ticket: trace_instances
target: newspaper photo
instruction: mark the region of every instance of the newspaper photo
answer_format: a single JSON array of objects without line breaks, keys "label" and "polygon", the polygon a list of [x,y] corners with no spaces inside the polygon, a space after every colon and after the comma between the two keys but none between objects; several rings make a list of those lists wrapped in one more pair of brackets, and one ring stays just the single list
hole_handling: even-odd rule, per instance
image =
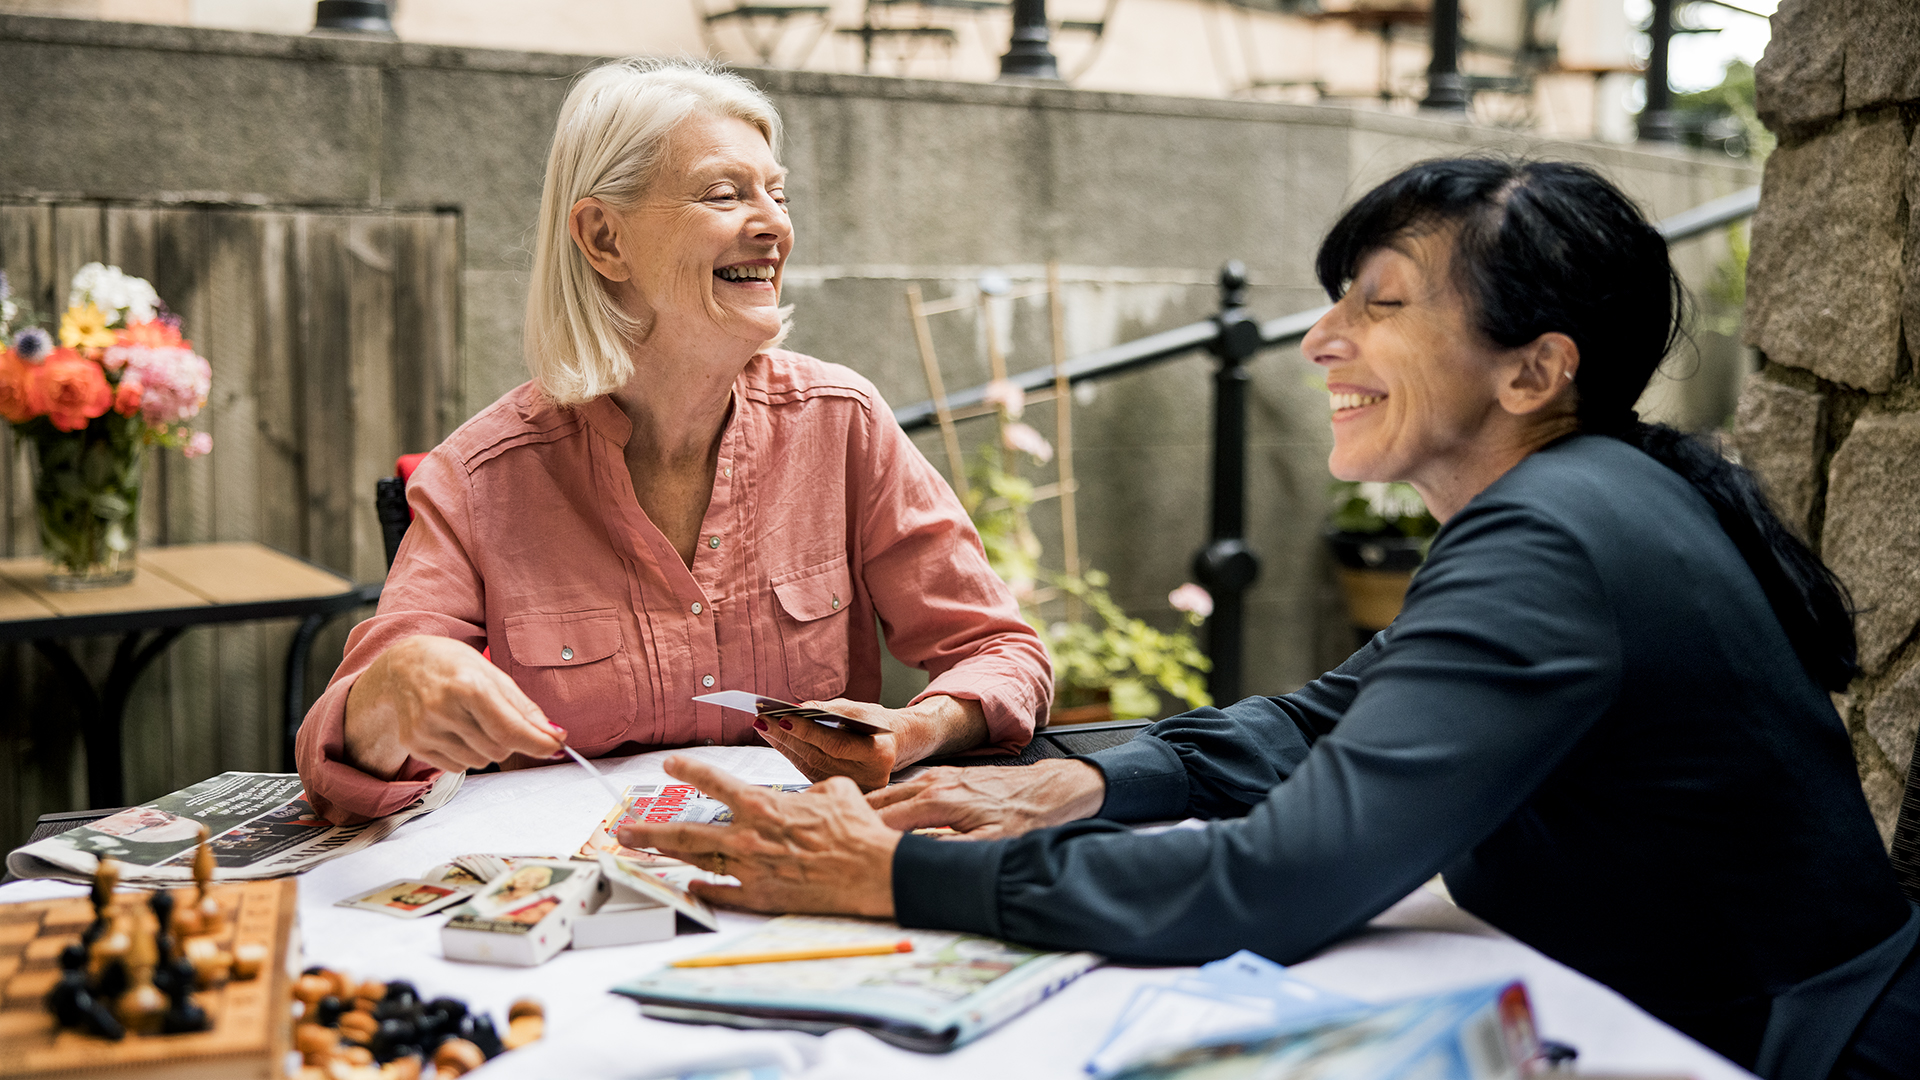
[{"label": "newspaper photo", "polygon": [[[723,825],[731,824],[732,812],[725,804],[702,793],[690,784],[670,780],[663,782],[637,783],[627,787],[621,802],[612,807],[579,850],[579,857],[592,859],[604,854],[619,856],[646,867],[683,866],[680,861],[649,851],[630,849],[620,844],[617,838],[620,829],[628,824],[684,822]],[[784,793],[806,790],[811,784],[764,783],[753,786]]]},{"label": "newspaper photo", "polygon": [[102,857],[119,861],[123,885],[173,884],[191,881],[200,826],[208,828],[217,881],[258,880],[292,875],[385,838],[406,821],[444,805],[459,789],[465,773],[444,772],[420,800],[389,816],[357,825],[334,827],[314,812],[297,774],[228,772],[11,852],[6,867],[20,878],[51,878],[81,883],[90,881]]}]

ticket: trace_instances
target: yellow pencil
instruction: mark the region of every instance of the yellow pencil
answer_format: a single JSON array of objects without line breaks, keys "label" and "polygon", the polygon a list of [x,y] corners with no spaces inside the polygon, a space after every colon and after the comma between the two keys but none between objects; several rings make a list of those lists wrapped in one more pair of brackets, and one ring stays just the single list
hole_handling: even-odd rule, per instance
[{"label": "yellow pencil", "polygon": [[910,940],[903,939],[896,942],[884,942],[747,953],[728,953],[704,955],[674,961],[668,966],[684,968],[721,966],[893,954],[914,951]]}]

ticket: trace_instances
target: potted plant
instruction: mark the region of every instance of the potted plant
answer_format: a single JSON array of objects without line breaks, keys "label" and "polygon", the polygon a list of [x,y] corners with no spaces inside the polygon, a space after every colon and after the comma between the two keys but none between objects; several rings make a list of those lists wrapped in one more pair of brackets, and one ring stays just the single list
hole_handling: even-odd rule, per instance
[{"label": "potted plant", "polygon": [[[1028,517],[1037,495],[1034,484],[1015,470],[1021,455],[1041,464],[1051,459],[1052,446],[1038,431],[1019,421],[1022,393],[1010,384],[996,385],[987,398],[998,406],[999,440],[981,447],[967,470],[969,484],[963,502],[979,534],[990,564],[1011,588],[1027,621],[1039,634],[1053,662],[1056,692],[1049,722],[1056,724],[1156,717],[1162,710],[1160,693],[1170,694],[1190,708],[1211,704],[1203,676],[1211,665],[1188,632],[1165,633],[1126,613],[1108,592],[1109,576],[1091,567],[1077,574],[1056,573],[1040,568],[1041,547]],[[1199,586],[1187,584],[1171,593],[1168,602],[1197,627],[1211,611],[1211,599]],[[1043,619],[1042,605],[1070,597],[1082,617],[1057,620]]]},{"label": "potted plant", "polygon": [[1387,627],[1397,615],[1413,575],[1422,562],[1438,523],[1410,484],[1337,481],[1331,487],[1334,503],[1325,537],[1333,556],[1352,624],[1364,637]]}]

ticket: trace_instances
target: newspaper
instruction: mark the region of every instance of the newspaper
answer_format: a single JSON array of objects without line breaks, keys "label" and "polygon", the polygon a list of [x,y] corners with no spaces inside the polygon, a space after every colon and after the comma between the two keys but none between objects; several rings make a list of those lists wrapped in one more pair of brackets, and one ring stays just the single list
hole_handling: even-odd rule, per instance
[{"label": "newspaper", "polygon": [[332,826],[315,812],[297,774],[227,772],[133,808],[19,848],[7,856],[7,868],[20,878],[51,878],[80,883],[90,882],[102,856],[120,863],[122,885],[168,885],[193,881],[193,863],[200,824],[209,829],[215,880],[232,881],[266,879],[292,875],[382,840],[408,820],[446,804],[459,789],[465,773],[452,770],[441,775],[421,799],[391,815],[358,825]]}]

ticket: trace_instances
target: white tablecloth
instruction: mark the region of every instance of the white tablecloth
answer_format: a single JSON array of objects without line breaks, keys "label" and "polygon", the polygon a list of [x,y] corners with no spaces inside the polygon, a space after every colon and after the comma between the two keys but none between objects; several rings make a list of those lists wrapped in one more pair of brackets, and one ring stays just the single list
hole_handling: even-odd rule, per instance
[{"label": "white tablecloth", "polygon": [[[697,1068],[773,1063],[806,1080],[876,1077],[1084,1077],[1081,1067],[1137,986],[1172,980],[1182,969],[1109,966],[1095,970],[1001,1029],[949,1055],[924,1055],[896,1049],[862,1032],[846,1029],[823,1037],[670,1023],[643,1018],[636,1004],[607,989],[678,955],[704,950],[759,923],[759,917],[722,912],[722,935],[684,934],[672,942],[564,952],[540,968],[522,969],[453,962],[441,958],[438,917],[408,920],[333,906],[336,901],[398,878],[414,877],[455,855],[476,852],[565,856],[575,851],[610,806],[608,794],[575,764],[472,777],[448,806],[406,824],[385,842],[325,864],[300,878],[301,930],[307,963],[341,968],[360,978],[412,980],[426,998],[449,994],[504,1021],[507,1004],[522,996],[538,997],[547,1005],[547,1038],[488,1064],[475,1078],[642,1078],[671,1076]],[[1421,889],[1373,921],[1368,930],[1290,969],[1306,981],[1365,1000],[1386,1000],[1519,977],[1528,985],[1542,1035],[1577,1047],[1580,1071],[1688,1073],[1702,1080],[1735,1080],[1748,1074],[1648,1015],[1618,994],[1489,927],[1434,894]],[[768,748],[715,748],[688,750],[754,782],[802,781],[792,767]],[[599,763],[619,785],[661,775],[659,753]],[[28,880],[0,888],[0,903],[83,893],[78,886]]]}]

